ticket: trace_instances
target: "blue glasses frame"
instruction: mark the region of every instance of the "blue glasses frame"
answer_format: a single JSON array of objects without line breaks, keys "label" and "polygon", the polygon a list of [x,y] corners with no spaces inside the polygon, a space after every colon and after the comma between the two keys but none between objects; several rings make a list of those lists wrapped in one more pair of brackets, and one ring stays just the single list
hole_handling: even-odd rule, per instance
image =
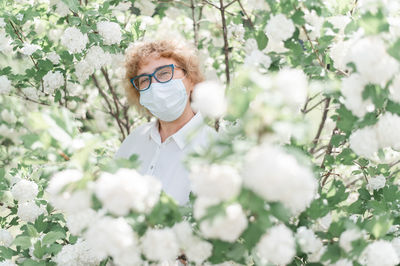
[{"label": "blue glasses frame", "polygon": [[[142,74],[134,77],[130,79],[130,81],[137,91],[141,92],[145,91],[149,89],[152,83],[152,77],[154,77],[157,82],[161,83],[165,83],[170,81],[174,77],[174,73],[175,67],[180,68],[183,70],[185,70],[184,69],[178,66],[175,66],[174,64],[170,64],[168,65],[164,65],[157,68],[156,68],[152,74]],[[170,79],[166,81],[159,81],[156,76],[155,73],[161,69],[165,68],[167,67],[172,67],[172,74]],[[145,76],[149,77],[150,82],[149,83],[148,87],[144,89],[137,88],[134,81],[139,78]]]}]

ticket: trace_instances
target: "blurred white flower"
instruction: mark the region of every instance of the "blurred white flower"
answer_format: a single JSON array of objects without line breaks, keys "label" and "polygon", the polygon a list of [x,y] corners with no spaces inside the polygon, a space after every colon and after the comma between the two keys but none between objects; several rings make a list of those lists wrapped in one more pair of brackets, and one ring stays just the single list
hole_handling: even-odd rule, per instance
[{"label": "blurred white flower", "polygon": [[139,0],[134,2],[134,6],[140,10],[142,16],[152,16],[155,10],[156,6],[152,1],[144,0]]},{"label": "blurred white flower", "polygon": [[67,16],[70,12],[69,7],[61,0],[50,0],[50,5],[53,9],[55,5],[55,14],[56,12],[59,16],[63,17]]},{"label": "blurred white flower", "polygon": [[367,127],[362,128],[355,131],[351,134],[349,139],[350,147],[357,155],[365,157],[370,159],[374,157],[374,154],[378,151],[379,147],[379,144],[377,139],[377,135],[374,129],[375,128],[371,126],[367,126]]},{"label": "blurred white flower", "polygon": [[54,64],[59,64],[61,59],[59,55],[54,51],[51,52],[47,54],[47,59],[48,59]]},{"label": "blurred white flower", "polygon": [[31,201],[23,202],[18,204],[18,208],[17,215],[22,221],[29,222],[35,222],[36,218],[40,215],[44,213],[45,211],[44,209],[36,205],[36,204],[33,200]]},{"label": "blurred white flower", "polygon": [[397,114],[393,114],[388,111],[381,116],[375,126],[376,130],[376,134],[379,142],[379,147],[383,148],[388,147],[392,147],[396,149],[400,149],[400,118]]},{"label": "blurred white flower", "polygon": [[15,199],[20,203],[32,200],[37,196],[38,192],[38,187],[36,183],[35,182],[24,179],[23,179],[18,182],[12,187],[11,192],[14,198]]},{"label": "blurred white flower", "polygon": [[172,260],[176,259],[179,254],[179,247],[174,231],[170,228],[157,229],[153,229],[149,228],[141,239],[141,248],[143,253],[147,259],[157,261]]},{"label": "blurred white flower", "polygon": [[94,188],[96,195],[102,203],[105,208],[112,213],[118,215],[126,215],[131,209],[135,211],[149,213],[158,201],[161,191],[161,183],[155,177],[149,176],[141,176],[136,170],[121,168],[114,174],[103,172],[100,177],[95,183]]},{"label": "blurred white flower", "polygon": [[11,83],[8,79],[7,76],[3,75],[1,76],[0,77],[0,94],[8,94],[11,90],[12,86],[11,88]]},{"label": "blurred white flower", "polygon": [[374,111],[374,106],[371,99],[363,100],[362,95],[365,85],[367,84],[359,74],[356,73],[342,79],[341,93],[345,97],[344,104],[353,114],[359,117],[363,117],[366,113]]},{"label": "blurred white flower", "polygon": [[224,88],[222,85],[215,81],[203,81],[205,82],[198,83],[195,87],[193,91],[192,98],[192,107],[196,112],[199,111],[204,115],[213,118],[218,118],[222,116],[226,112],[227,106],[227,102],[225,97]]},{"label": "blurred white flower", "polygon": [[352,44],[351,40],[347,40],[345,41],[341,40],[337,42],[332,44],[330,48],[330,57],[332,58],[334,67],[342,71],[350,71],[350,67],[347,67],[348,60],[347,60],[346,56]]},{"label": "blurred white flower", "polygon": [[294,156],[288,154],[280,148],[271,146],[268,144],[259,145],[250,150],[246,156],[244,165],[242,171],[244,185],[252,190],[267,201],[280,201],[295,214],[304,211],[314,198],[317,187],[317,183],[310,168],[309,167],[299,164]]},{"label": "blurred white flower", "polygon": [[30,99],[37,100],[39,97],[39,93],[37,89],[32,87],[25,87],[27,88],[23,88],[22,91],[25,96]]},{"label": "blurred white flower", "polygon": [[235,40],[240,42],[244,42],[244,36],[245,30],[243,26],[243,24],[236,24],[232,23],[228,25],[228,39],[235,39]]},{"label": "blurred white flower", "polygon": [[122,36],[121,29],[118,23],[106,21],[101,21],[97,23],[97,29],[99,33],[102,37],[104,41],[104,44],[109,45],[115,44],[119,44],[121,42]]},{"label": "blurred white flower", "polygon": [[13,237],[9,231],[5,229],[0,228],[0,245],[2,246],[9,247],[12,243],[14,239],[13,238]]},{"label": "blurred white flower", "polygon": [[244,62],[245,65],[258,67],[259,65],[263,66],[267,69],[269,68],[272,62],[271,58],[269,56],[257,49],[255,49],[249,54],[245,57]]},{"label": "blurred white flower", "polygon": [[324,22],[324,18],[319,16],[318,15],[315,10],[311,10],[311,12],[307,9],[305,9],[304,12],[305,13],[304,18],[306,22],[305,27],[311,40],[315,40],[321,36],[321,30]]},{"label": "blurred white flower", "polygon": [[328,22],[332,24],[334,28],[338,29],[339,31],[337,34],[341,39],[344,34],[345,34],[344,31],[347,25],[347,24],[351,22],[351,18],[349,16],[341,15],[338,15],[334,16],[327,18]]},{"label": "blurred white flower", "polygon": [[55,72],[50,71],[43,77],[43,81],[44,91],[49,94],[53,94],[55,89],[56,89],[64,85],[64,78],[63,74],[59,71],[55,71]]},{"label": "blurred white flower", "polygon": [[297,242],[300,246],[302,251],[309,254],[317,252],[323,247],[323,244],[321,240],[317,237],[313,231],[309,229],[304,226],[300,226],[302,227],[297,228],[296,239]]},{"label": "blurred white flower", "polygon": [[211,165],[194,165],[191,169],[190,173],[189,178],[191,182],[192,191],[199,196],[204,197],[209,197],[218,199],[222,201],[230,199],[234,197],[239,194],[241,187],[242,180],[238,173],[236,169],[228,165],[219,165],[213,164]]},{"label": "blurred white flower", "polygon": [[218,215],[210,219],[205,220],[200,223],[200,230],[203,235],[207,238],[216,238],[224,241],[231,242],[235,242],[247,227],[248,223],[247,218],[240,204],[235,203],[226,207],[225,214]]},{"label": "blurred white flower", "polygon": [[87,244],[86,241],[82,241],[82,239],[78,239],[78,241],[74,244],[63,245],[61,251],[54,256],[53,261],[57,263],[57,265],[70,266],[95,266],[100,264],[101,259],[94,254]]},{"label": "blurred white flower", "polygon": [[82,33],[78,28],[74,27],[68,27],[64,32],[62,36],[61,37],[61,44],[67,48],[69,52],[74,54],[82,52],[82,50],[86,48],[86,44],[88,43],[88,39],[87,34],[82,34]]},{"label": "blurred white flower", "polygon": [[352,242],[362,237],[362,236],[361,232],[357,229],[348,229],[345,231],[341,233],[339,240],[339,245],[342,249],[348,253],[353,249]]},{"label": "blurred white flower", "polygon": [[359,40],[353,43],[351,47],[347,56],[347,60],[352,62],[356,65],[357,71],[365,81],[383,86],[397,73],[399,69],[399,65],[394,58],[387,54],[384,42],[380,38],[376,37],[367,37]]},{"label": "blurred white flower", "polygon": [[23,49],[22,47],[21,49],[21,53],[25,54],[23,55],[28,55],[28,56],[32,55],[35,51],[40,50],[41,50],[41,47],[38,45],[34,44],[24,43]]},{"label": "blurred white flower", "polygon": [[99,217],[98,213],[92,209],[91,208],[87,208],[87,209],[74,213],[68,214],[66,216],[66,224],[70,232],[74,235],[80,235],[83,229],[87,228],[87,227],[95,222]]},{"label": "blurred white flower", "polygon": [[193,234],[192,229],[190,225],[187,221],[183,221],[176,224],[172,228],[176,235],[177,240],[180,248],[186,256],[188,258],[189,262],[192,261],[197,265],[202,264],[204,260],[211,256],[212,252],[212,244],[206,241],[201,240],[201,239]]},{"label": "blurred white flower", "polygon": [[362,265],[373,266],[394,266],[400,263],[400,260],[394,248],[390,242],[383,240],[377,240],[366,247],[361,255],[359,260]]},{"label": "blurred white flower", "polygon": [[288,19],[285,15],[281,14],[279,14],[271,16],[264,30],[269,39],[277,42],[284,41],[290,38],[293,34],[295,30],[295,27],[291,19]]},{"label": "blurred white flower", "polygon": [[392,245],[396,251],[397,254],[400,259],[400,237],[395,237],[397,238],[394,238],[391,242]]},{"label": "blurred white flower", "polygon": [[67,169],[69,170],[64,170],[55,174],[51,177],[47,191],[49,194],[49,200],[52,205],[56,208],[64,211],[69,214],[78,212],[90,208],[91,204],[91,194],[89,190],[82,190],[82,189],[73,191],[68,185],[69,185],[82,179],[83,175],[81,171],[73,169]]},{"label": "blurred white flower", "polygon": [[12,124],[16,123],[17,119],[13,111],[9,111],[8,109],[4,109],[1,113],[1,116],[2,120],[10,124]]},{"label": "blurred white flower", "polygon": [[127,251],[131,253],[131,258],[137,258],[131,261],[132,265],[137,265],[139,260],[138,243],[137,235],[123,217],[115,218],[105,216],[95,221],[84,233],[83,238],[86,240],[89,247],[93,252],[94,256],[101,259],[101,260],[109,256],[122,259],[126,256]]},{"label": "blurred white flower", "polygon": [[384,187],[386,183],[386,178],[382,175],[377,175],[379,176],[369,178],[368,181],[367,188],[371,190],[378,190]]},{"label": "blurred white flower", "polygon": [[261,258],[271,263],[281,265],[285,265],[290,263],[296,253],[295,239],[294,239],[292,231],[282,224],[280,224],[268,229],[267,233],[262,236],[259,242],[256,247],[256,251]]}]

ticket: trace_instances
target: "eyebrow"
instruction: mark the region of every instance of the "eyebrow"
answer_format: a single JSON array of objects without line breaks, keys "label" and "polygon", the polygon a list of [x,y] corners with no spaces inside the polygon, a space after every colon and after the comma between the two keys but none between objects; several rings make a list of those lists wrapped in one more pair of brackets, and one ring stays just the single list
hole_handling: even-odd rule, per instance
[{"label": "eyebrow", "polygon": [[[169,63],[171,64],[167,64],[161,65],[157,67],[152,71],[151,74],[154,73],[154,71],[161,67],[173,64],[174,65],[176,64],[172,63]],[[143,75],[144,74],[149,75],[150,73],[149,73],[143,72],[145,73],[139,73],[141,74],[137,73],[137,76]]]}]

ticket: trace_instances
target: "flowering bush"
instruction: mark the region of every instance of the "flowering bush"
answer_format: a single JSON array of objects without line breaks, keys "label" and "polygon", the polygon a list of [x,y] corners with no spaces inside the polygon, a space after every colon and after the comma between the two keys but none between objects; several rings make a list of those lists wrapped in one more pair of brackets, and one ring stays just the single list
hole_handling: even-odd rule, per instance
[{"label": "flowering bush", "polygon": [[[124,1],[120,0],[79,1],[75,0],[6,0],[0,3],[0,144],[0,265],[172,265],[179,262],[190,265],[357,265],[396,265],[400,263],[400,152],[400,5],[397,1],[259,0]],[[208,81],[197,85],[193,97],[193,107],[207,116],[206,122],[218,128],[219,136],[208,147],[191,154],[185,159],[192,187],[191,203],[182,207],[162,191],[160,182],[154,177],[140,175],[136,170],[141,163],[135,155],[127,159],[112,159],[116,149],[133,128],[149,120],[129,108],[120,82],[124,75],[124,54],[138,39],[173,36],[195,43]]]}]

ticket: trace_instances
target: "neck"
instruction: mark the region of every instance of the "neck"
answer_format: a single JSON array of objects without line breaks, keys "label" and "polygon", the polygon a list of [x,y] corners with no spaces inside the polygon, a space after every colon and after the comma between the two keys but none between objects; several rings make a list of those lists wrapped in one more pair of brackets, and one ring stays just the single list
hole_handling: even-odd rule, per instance
[{"label": "neck", "polygon": [[180,129],[188,122],[189,122],[194,115],[194,111],[190,108],[190,104],[189,108],[185,108],[185,110],[183,114],[176,120],[169,122],[163,121],[158,119],[159,123],[159,131],[161,139],[161,142],[164,142],[167,138],[175,133]]}]

